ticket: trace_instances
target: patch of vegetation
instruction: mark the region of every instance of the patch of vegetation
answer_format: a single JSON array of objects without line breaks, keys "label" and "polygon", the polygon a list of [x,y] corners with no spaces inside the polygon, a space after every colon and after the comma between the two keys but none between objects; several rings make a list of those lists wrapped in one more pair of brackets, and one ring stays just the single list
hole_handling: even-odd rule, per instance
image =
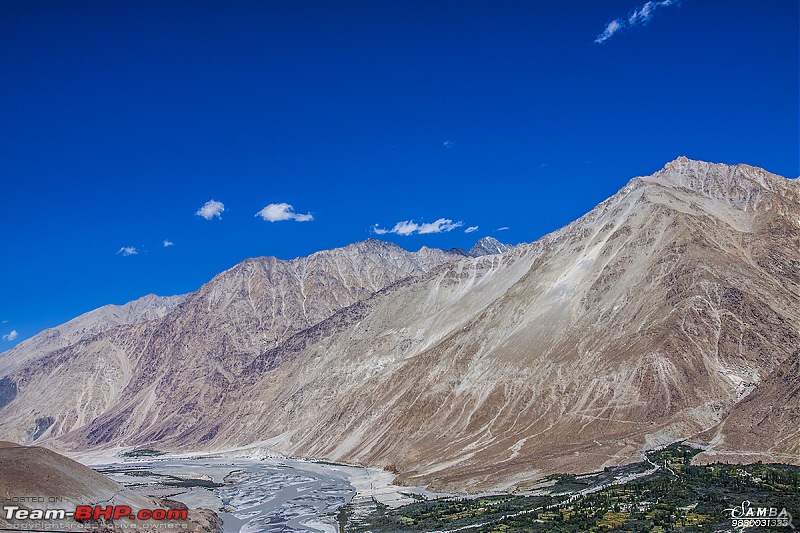
[{"label": "patch of vegetation", "polygon": [[555,484],[551,488],[551,493],[566,493],[575,492],[589,488],[592,485],[591,478],[585,477],[580,479],[574,474],[556,474],[545,479],[549,480],[554,480]]},{"label": "patch of vegetation", "polygon": [[352,509],[350,505],[346,505],[339,507],[336,517],[340,532],[343,532],[351,520],[352,516]]},{"label": "patch of vegetation", "polygon": [[405,496],[418,501],[426,501],[427,499],[425,496],[420,494],[407,492],[400,492],[401,495]]},{"label": "patch of vegetation", "polygon": [[185,478],[175,478],[171,481],[163,481],[162,485],[170,487],[181,488],[201,487],[202,488],[215,488],[224,486],[225,485],[210,480]]},{"label": "patch of vegetation", "polygon": [[[199,487],[206,488],[224,487],[224,483],[217,483],[210,480],[199,478],[184,478],[166,474],[157,473],[144,469],[116,467],[105,468],[97,469],[98,472],[106,474],[123,474],[130,477],[149,477],[158,480],[157,483],[166,487],[183,488]],[[127,484],[127,486],[132,486],[135,484]]]},{"label": "patch of vegetation", "polygon": [[321,460],[316,460],[312,462],[315,464],[327,466],[333,466],[337,467],[342,466],[348,466],[341,463],[337,463],[329,461]]},{"label": "patch of vegetation", "polygon": [[105,474],[122,474],[131,477],[157,477],[161,474],[156,474],[148,470],[141,468],[113,467],[109,467],[105,468],[94,468],[99,472]]},{"label": "patch of vegetation", "polygon": [[119,456],[126,458],[149,457],[154,457],[164,455],[167,453],[161,451],[149,448],[139,448],[123,453]]},{"label": "patch of vegetation", "polygon": [[[700,450],[679,443],[647,454],[648,460],[586,476],[563,475],[551,477],[556,482],[548,496],[505,495],[470,499],[454,498],[420,501],[395,509],[379,505],[368,516],[356,520],[348,505],[339,510],[340,530],[345,533],[416,532],[439,530],[456,530],[485,533],[506,532],[599,532],[616,531],[639,532],[693,532],[731,529],[730,508],[740,508],[745,499],[756,506],[783,509],[800,516],[800,468],[781,464],[732,465],[723,463],[701,466],[691,465],[692,459]],[[614,481],[630,474],[651,472],[625,483]]]},{"label": "patch of vegetation", "polygon": [[370,531],[379,532],[416,531],[423,532],[446,528],[453,529],[493,521],[497,522],[507,515],[539,507],[547,501],[548,497],[505,496],[491,496],[474,499],[462,498],[451,498],[420,501],[393,510],[382,504],[378,503],[374,512],[359,524],[347,524],[341,531]]}]

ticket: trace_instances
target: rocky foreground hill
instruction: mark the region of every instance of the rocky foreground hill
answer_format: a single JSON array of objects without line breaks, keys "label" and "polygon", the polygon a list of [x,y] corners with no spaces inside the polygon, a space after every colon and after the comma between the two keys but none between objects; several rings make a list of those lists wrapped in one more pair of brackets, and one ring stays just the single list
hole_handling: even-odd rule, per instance
[{"label": "rocky foreground hill", "polygon": [[[152,520],[130,521],[127,516],[116,520],[92,519],[83,521],[83,528],[71,518],[60,517],[53,511],[75,512],[76,506],[99,506],[104,509],[114,506],[126,506],[135,512],[142,510],[171,509],[186,510],[186,518],[168,520],[169,529],[198,533],[222,533],[222,521],[213,511],[204,509],[189,509],[178,502],[144,496],[128,489],[86,466],[45,448],[34,446],[20,446],[14,443],[0,441],[0,476],[4,509],[0,519],[0,531],[69,531],[78,529],[112,533],[128,531],[132,528],[143,530],[161,530],[166,523]],[[24,511],[26,518],[18,518],[18,511]],[[38,511],[45,519],[34,514]]]},{"label": "rocky foreground hill", "polygon": [[800,183],[745,165],[728,166],[679,158],[651,176],[632,179],[624,188],[577,221],[533,243],[504,250],[487,241],[475,254],[424,248],[415,254],[388,243],[371,240],[289,261],[252,258],[222,273],[190,295],[137,306],[150,312],[43,333],[0,355],[0,438],[68,450],[139,445],[168,450],[215,450],[258,443],[276,453],[396,469],[400,482],[430,484],[435,488],[508,488],[548,473],[586,471],[637,460],[642,450],[686,437],[707,447],[702,457],[732,460],[762,458],[800,464]]}]

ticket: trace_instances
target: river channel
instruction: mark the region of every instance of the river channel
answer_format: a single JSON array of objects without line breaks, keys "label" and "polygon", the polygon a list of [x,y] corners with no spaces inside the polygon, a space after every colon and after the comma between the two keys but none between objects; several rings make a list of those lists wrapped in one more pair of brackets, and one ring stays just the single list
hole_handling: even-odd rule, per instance
[{"label": "river channel", "polygon": [[321,533],[334,533],[338,531],[336,516],[338,508],[352,499],[356,492],[347,480],[355,468],[299,461],[270,459],[265,460],[200,457],[192,459],[136,460],[93,466],[99,471],[139,493],[180,501],[192,508],[202,507],[216,511],[223,520],[225,533],[296,532]]}]

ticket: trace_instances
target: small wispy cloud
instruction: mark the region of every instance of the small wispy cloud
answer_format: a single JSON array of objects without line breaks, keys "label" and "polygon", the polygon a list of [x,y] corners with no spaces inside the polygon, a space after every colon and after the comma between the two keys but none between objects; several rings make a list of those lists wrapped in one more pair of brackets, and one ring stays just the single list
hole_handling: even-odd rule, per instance
[{"label": "small wispy cloud", "polygon": [[618,19],[614,19],[607,24],[603,32],[595,39],[594,43],[601,44],[607,40],[616,33],[623,27],[623,23]]},{"label": "small wispy cloud", "polygon": [[496,230],[497,231],[505,231],[510,229],[511,228],[507,227],[503,226],[505,227],[501,227]]},{"label": "small wispy cloud", "polygon": [[18,333],[16,330],[12,330],[10,333],[2,335],[2,339],[6,341],[13,341],[18,338]]},{"label": "small wispy cloud", "polygon": [[478,230],[478,226],[472,226],[467,228],[463,231],[466,233],[471,233]]},{"label": "small wispy cloud", "polygon": [[123,247],[118,250],[117,254],[120,254],[124,256],[129,256],[138,254],[137,248],[130,246],[127,247]]},{"label": "small wispy cloud", "polygon": [[163,242],[163,246],[166,247],[174,246],[174,243],[171,241],[165,239]]},{"label": "small wispy cloud", "polygon": [[295,213],[293,206],[287,203],[277,203],[267,205],[254,216],[260,216],[264,221],[274,222],[292,220],[300,222],[312,221],[314,218],[310,213],[304,214]]},{"label": "small wispy cloud", "polygon": [[454,222],[450,219],[440,218],[433,222],[429,223],[418,224],[412,220],[397,222],[393,228],[389,229],[380,228],[377,223],[373,226],[372,231],[379,235],[391,233],[403,236],[408,236],[414,234],[427,234],[448,232],[459,227],[463,226],[463,222]]},{"label": "small wispy cloud", "polygon": [[628,22],[629,25],[645,24],[651,20],[654,11],[659,7],[665,7],[675,3],[676,0],[665,0],[661,1],[649,1],[637,9],[636,9],[629,15]]},{"label": "small wispy cloud", "polygon": [[670,6],[678,2],[678,0],[667,0],[653,1],[651,0],[636,8],[624,19],[615,19],[609,22],[601,33],[597,37],[594,42],[599,45],[603,43],[621,30],[643,24],[647,24],[652,18],[654,13],[658,8]]},{"label": "small wispy cloud", "polygon": [[446,149],[451,149],[455,147],[456,143],[455,141],[447,140],[442,143],[442,147]]},{"label": "small wispy cloud", "polygon": [[217,217],[221,219],[221,215],[225,209],[223,203],[212,199],[204,204],[201,208],[197,210],[195,214],[207,220],[211,220],[212,218]]}]

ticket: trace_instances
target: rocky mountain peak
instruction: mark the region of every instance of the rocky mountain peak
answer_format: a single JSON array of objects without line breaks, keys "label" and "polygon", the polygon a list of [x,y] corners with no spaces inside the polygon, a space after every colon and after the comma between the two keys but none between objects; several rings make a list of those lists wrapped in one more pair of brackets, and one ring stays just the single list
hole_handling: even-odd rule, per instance
[{"label": "rocky mountain peak", "polygon": [[468,252],[469,256],[476,257],[501,253],[511,250],[513,246],[505,244],[490,236],[488,236],[478,240]]},{"label": "rocky mountain peak", "polygon": [[[786,199],[795,204],[800,198],[800,192],[793,181],[769,172],[763,169],[744,164],[731,165],[694,160],[681,156],[665,165],[663,169],[648,177],[641,178],[646,182],[687,189],[712,200],[719,201],[742,211],[761,210],[771,210]],[[784,211],[786,206],[779,206],[778,211]]]}]

